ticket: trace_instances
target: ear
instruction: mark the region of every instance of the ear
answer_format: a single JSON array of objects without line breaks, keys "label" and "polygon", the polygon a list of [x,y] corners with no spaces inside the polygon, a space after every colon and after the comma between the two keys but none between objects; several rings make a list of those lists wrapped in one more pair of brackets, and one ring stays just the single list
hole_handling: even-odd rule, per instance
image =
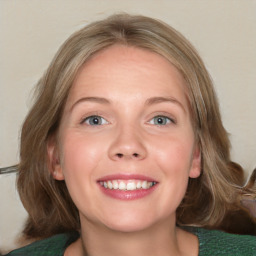
[{"label": "ear", "polygon": [[50,138],[47,143],[47,149],[48,163],[48,167],[50,172],[54,179],[59,180],[64,180],[64,177],[62,169],[60,164],[60,160],[59,155],[58,148],[56,144],[56,142],[54,138]]},{"label": "ear", "polygon": [[201,172],[201,152],[199,146],[196,146],[194,150],[193,155],[191,166],[190,172],[189,173],[189,177],[192,178],[196,178],[200,176]]}]

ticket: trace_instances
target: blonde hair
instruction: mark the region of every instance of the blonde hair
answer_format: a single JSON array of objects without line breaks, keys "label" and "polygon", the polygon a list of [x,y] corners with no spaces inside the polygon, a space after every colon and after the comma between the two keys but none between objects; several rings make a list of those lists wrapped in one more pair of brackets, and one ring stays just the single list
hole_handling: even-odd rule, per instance
[{"label": "blonde hair", "polygon": [[74,230],[79,230],[80,226],[78,212],[70,197],[64,181],[57,181],[52,178],[49,169],[49,161],[47,155],[47,141],[56,135],[62,115],[63,109],[71,87],[78,71],[85,62],[94,54],[115,44],[121,44],[145,49],[159,54],[170,61],[181,73],[186,81],[192,119],[196,138],[201,149],[202,159],[202,175],[196,179],[190,179],[186,195],[177,211],[177,222],[181,224],[213,227],[219,224],[228,208],[228,204],[232,202],[238,190],[235,180],[237,167],[230,162],[229,141],[227,134],[222,124],[217,101],[211,79],[201,59],[191,44],[178,32],[163,22],[143,16],[133,16],[126,14],[119,14],[91,24],[73,34],[61,47],[46,72],[37,85],[37,95],[33,106],[26,118],[22,130],[21,137],[19,175],[17,180],[19,195],[28,213],[29,217],[23,233],[30,237],[47,237],[57,233]]}]

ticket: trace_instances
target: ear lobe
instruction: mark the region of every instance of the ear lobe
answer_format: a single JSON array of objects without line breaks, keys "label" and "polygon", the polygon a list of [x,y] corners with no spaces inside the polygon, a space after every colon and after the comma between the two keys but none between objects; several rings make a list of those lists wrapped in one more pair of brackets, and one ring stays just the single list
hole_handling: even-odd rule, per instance
[{"label": "ear lobe", "polygon": [[59,155],[57,148],[56,143],[53,139],[49,139],[48,143],[47,144],[48,165],[49,170],[54,179],[59,180],[64,180],[64,177],[62,169],[60,164]]},{"label": "ear lobe", "polygon": [[198,146],[197,146],[194,151],[193,156],[192,162],[191,164],[191,168],[189,173],[189,177],[192,178],[198,178],[200,176],[201,172],[201,152]]}]

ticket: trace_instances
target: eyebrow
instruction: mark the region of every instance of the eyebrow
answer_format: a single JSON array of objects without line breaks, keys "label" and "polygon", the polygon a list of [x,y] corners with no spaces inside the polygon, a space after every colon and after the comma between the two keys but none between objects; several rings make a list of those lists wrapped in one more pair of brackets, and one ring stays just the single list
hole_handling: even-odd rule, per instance
[{"label": "eyebrow", "polygon": [[76,105],[77,105],[83,102],[94,102],[102,104],[110,104],[110,101],[105,98],[97,97],[84,97],[82,98],[81,98],[77,101],[71,106],[70,111],[72,111]]},{"label": "eyebrow", "polygon": [[154,97],[147,99],[145,105],[155,105],[153,104],[168,102],[176,104],[182,108],[185,113],[186,111],[186,110],[182,103],[176,99],[172,97]]},{"label": "eyebrow", "polygon": [[[149,105],[148,106],[160,103],[168,102],[176,104],[182,108],[184,112],[186,112],[185,108],[181,102],[180,102],[176,99],[172,97],[153,97],[146,100],[145,105]],[[70,111],[72,111],[76,105],[77,105],[83,102],[94,102],[102,104],[110,104],[111,102],[105,98],[99,97],[84,97],[82,98],[81,98],[77,101],[71,106]]]}]

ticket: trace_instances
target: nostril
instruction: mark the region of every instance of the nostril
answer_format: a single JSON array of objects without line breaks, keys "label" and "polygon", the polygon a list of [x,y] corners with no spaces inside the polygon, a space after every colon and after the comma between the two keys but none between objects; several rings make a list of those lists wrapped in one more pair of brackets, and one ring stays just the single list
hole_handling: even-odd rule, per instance
[{"label": "nostril", "polygon": [[[116,156],[119,158],[121,158],[125,155],[121,153],[117,153]],[[137,153],[135,153],[131,155],[134,157],[137,158],[139,157],[139,154]]]}]

